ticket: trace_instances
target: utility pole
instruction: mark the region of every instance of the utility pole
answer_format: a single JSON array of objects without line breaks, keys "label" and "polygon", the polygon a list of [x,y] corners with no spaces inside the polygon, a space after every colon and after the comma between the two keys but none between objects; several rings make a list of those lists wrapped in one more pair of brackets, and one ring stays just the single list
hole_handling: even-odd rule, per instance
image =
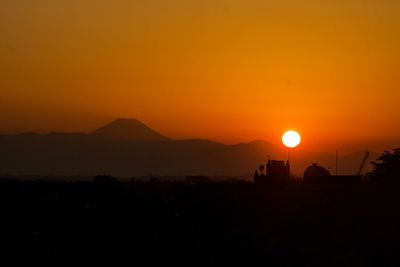
[{"label": "utility pole", "polygon": [[335,156],[336,160],[336,176],[338,176],[338,150],[336,150],[336,158]]}]

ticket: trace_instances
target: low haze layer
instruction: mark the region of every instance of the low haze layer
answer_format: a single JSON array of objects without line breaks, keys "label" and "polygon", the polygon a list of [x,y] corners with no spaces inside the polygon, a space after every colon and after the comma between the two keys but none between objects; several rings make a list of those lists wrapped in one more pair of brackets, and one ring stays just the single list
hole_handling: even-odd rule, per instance
[{"label": "low haze layer", "polygon": [[[0,157],[0,175],[12,174],[17,175],[49,175],[92,176],[98,174],[110,174],[120,177],[164,175],[169,176],[203,175],[214,176],[238,176],[249,179],[256,168],[270,159],[287,159],[287,150],[262,140],[232,145],[226,145],[211,140],[197,139],[174,140],[168,138],[135,119],[118,119],[88,134],[84,133],[54,133],[43,135],[31,133],[19,135],[0,135],[0,146],[2,150]],[[318,163],[333,171],[335,166],[335,156],[328,153],[318,153],[301,149],[291,151],[292,172],[297,176],[302,177],[304,170],[313,163]],[[340,155],[339,174],[355,174],[358,170],[365,152],[358,151],[348,155]],[[364,171],[370,171],[372,166],[368,163]],[[377,158],[377,153],[372,153],[370,160]]]}]

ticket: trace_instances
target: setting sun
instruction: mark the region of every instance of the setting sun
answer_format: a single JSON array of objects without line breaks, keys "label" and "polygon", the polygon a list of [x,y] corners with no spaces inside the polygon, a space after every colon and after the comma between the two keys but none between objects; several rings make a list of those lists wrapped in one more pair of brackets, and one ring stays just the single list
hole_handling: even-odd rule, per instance
[{"label": "setting sun", "polygon": [[301,142],[301,138],[300,134],[295,131],[287,131],[282,137],[282,141],[285,146],[289,148],[293,148],[297,147],[300,143]]}]

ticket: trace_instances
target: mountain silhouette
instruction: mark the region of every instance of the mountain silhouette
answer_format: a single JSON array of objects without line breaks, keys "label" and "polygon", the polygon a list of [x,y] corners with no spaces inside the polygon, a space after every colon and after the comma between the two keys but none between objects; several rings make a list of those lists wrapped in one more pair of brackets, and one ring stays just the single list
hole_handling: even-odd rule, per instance
[{"label": "mountain silhouette", "polygon": [[[261,140],[251,142],[228,145],[204,139],[173,140],[166,137],[152,129],[136,119],[119,119],[90,133],[52,133],[45,135],[31,133],[15,135],[0,135],[0,175],[83,175],[109,174],[115,176],[124,177],[154,175],[171,176],[199,175],[220,176],[232,176],[247,175],[251,176],[255,168],[261,163],[265,163],[268,159],[287,159],[286,150]],[[319,153],[297,150],[292,155],[294,172],[301,175],[305,168],[316,162],[325,167],[334,168],[335,155],[326,153]],[[340,161],[341,172],[352,174],[357,170],[362,158],[362,152],[348,156],[343,156]]]},{"label": "mountain silhouette", "polygon": [[135,119],[125,119],[121,118],[114,121],[92,132],[91,135],[98,137],[116,139],[130,141],[167,141],[170,139],[152,129],[141,122]]}]

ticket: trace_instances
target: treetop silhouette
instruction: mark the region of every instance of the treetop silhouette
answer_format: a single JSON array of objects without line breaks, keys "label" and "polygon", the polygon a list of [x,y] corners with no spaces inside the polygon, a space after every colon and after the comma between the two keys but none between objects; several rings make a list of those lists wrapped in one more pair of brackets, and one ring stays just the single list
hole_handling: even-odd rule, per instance
[{"label": "treetop silhouette", "polygon": [[375,161],[371,163],[374,165],[374,169],[369,175],[373,182],[400,182],[399,178],[400,176],[400,147],[391,151],[386,151]]}]

